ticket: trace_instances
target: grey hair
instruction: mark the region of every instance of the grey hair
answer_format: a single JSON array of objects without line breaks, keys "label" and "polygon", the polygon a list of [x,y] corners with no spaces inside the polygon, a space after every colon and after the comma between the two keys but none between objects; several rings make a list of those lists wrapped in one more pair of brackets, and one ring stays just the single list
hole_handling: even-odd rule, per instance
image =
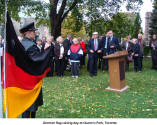
[{"label": "grey hair", "polygon": [[57,37],[56,41],[58,42],[61,37],[62,39],[62,36],[58,36],[60,37]]}]

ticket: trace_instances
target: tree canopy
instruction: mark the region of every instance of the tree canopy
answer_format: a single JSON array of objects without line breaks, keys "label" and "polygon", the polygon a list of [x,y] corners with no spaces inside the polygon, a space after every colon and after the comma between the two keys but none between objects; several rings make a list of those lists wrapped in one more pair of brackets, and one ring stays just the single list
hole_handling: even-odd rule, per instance
[{"label": "tree canopy", "polygon": [[[49,25],[51,30],[51,34],[55,36],[55,38],[60,35],[61,35],[61,30],[62,24],[65,19],[72,10],[74,10],[73,14],[78,16],[78,20],[83,20],[86,24],[87,25],[91,24],[95,25],[95,23],[93,24],[92,22],[97,20],[101,20],[102,21],[103,19],[108,20],[115,14],[120,10],[121,5],[126,5],[127,10],[138,10],[137,8],[143,3],[142,0],[49,0],[49,3],[47,3],[42,0],[39,1],[35,0],[17,0],[15,1],[11,0],[7,0],[8,2],[8,10],[10,13],[12,18],[16,20],[20,20],[20,12],[21,12],[29,16],[34,16],[37,21],[38,19],[39,24],[47,25],[48,26]],[[4,0],[0,0],[0,11],[3,13],[0,13],[0,21],[4,23]],[[78,23],[77,20],[75,21]]]},{"label": "tree canopy", "polygon": [[150,27],[150,31],[149,29],[150,35],[151,38],[153,34],[157,34],[157,0],[154,0],[153,5],[153,10],[151,18]]}]

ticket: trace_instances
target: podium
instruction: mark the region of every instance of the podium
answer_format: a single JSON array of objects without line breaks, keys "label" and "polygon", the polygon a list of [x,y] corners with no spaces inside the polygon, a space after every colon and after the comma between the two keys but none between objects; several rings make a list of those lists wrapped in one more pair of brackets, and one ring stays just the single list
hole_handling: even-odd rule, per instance
[{"label": "podium", "polygon": [[122,92],[128,89],[130,87],[126,85],[125,82],[125,56],[129,55],[128,54],[128,52],[126,51],[119,51],[115,53],[107,56],[102,57],[105,59],[108,59],[109,68],[109,72],[110,86],[104,90],[118,92]]}]

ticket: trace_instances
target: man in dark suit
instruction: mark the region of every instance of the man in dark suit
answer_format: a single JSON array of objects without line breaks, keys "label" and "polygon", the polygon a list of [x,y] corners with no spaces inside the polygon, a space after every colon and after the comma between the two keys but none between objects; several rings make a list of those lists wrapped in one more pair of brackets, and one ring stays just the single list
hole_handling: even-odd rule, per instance
[{"label": "man in dark suit", "polygon": [[[109,33],[107,32],[105,37],[103,37],[101,43],[102,41],[102,46],[103,50],[102,48],[103,51],[102,52],[103,56],[107,56],[109,53],[110,48],[109,47]],[[107,59],[103,59],[102,68],[102,70],[108,70],[108,60]]]},{"label": "man in dark suit", "polygon": [[[64,63],[65,61],[65,65],[64,69],[66,70],[66,69],[69,65],[68,64],[68,60],[67,53],[70,48],[70,47],[72,44],[73,36],[70,34],[68,34],[66,39],[63,41],[63,45],[65,48],[65,52],[66,54],[65,59]],[[67,70],[70,71],[70,69]],[[67,67],[67,65],[68,65],[68,66]]]},{"label": "man in dark suit", "polygon": [[94,32],[93,34],[93,38],[89,40],[87,47],[89,56],[89,68],[90,76],[92,77],[93,76],[97,76],[97,68],[98,54],[100,54],[102,51],[101,41],[98,39],[98,32]]},{"label": "man in dark suit", "polygon": [[114,36],[113,37],[113,32],[111,29],[108,33],[109,37],[108,41],[109,39],[109,54],[112,54],[118,51],[119,43],[118,38]]},{"label": "man in dark suit", "polygon": [[66,50],[68,51],[69,50],[71,45],[72,45],[73,36],[70,34],[66,36],[68,37],[63,41],[63,44]]}]

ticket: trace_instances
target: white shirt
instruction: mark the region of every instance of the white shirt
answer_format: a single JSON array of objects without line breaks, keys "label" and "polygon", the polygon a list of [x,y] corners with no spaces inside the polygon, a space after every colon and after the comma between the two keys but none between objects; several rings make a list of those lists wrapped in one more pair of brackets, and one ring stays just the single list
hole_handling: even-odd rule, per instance
[{"label": "white shirt", "polygon": [[129,43],[127,41],[126,43],[126,51],[128,48]]},{"label": "white shirt", "polygon": [[60,56],[64,54],[64,49],[63,44],[59,44],[60,46]]},{"label": "white shirt", "polygon": [[38,44],[37,46],[40,50],[41,52],[42,46],[42,45],[39,46]]}]

